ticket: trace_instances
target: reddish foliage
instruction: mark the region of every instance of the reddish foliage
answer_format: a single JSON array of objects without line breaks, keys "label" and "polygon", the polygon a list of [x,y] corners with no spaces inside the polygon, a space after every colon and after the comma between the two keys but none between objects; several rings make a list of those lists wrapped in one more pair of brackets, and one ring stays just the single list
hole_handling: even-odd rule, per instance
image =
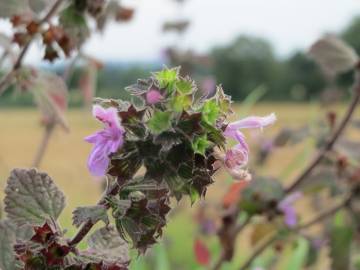
[{"label": "reddish foliage", "polygon": [[223,206],[224,208],[228,208],[232,205],[237,204],[235,203],[239,202],[241,193],[243,189],[247,186],[249,182],[247,181],[240,181],[232,184],[229,189],[225,195],[223,199]]},{"label": "reddish foliage", "polygon": [[197,239],[196,239],[194,243],[194,249],[196,260],[200,265],[204,266],[208,266],[210,262],[210,253],[207,247],[201,240]]}]

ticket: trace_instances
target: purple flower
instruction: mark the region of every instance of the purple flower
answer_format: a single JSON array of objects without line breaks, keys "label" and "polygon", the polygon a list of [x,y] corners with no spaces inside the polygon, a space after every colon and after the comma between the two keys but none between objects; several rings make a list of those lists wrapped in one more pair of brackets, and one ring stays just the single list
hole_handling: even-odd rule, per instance
[{"label": "purple flower", "polygon": [[248,160],[248,150],[244,149],[243,145],[239,144],[237,144],[232,148],[226,151],[224,159],[224,164],[229,173],[236,179],[242,180],[244,173],[245,172],[241,169],[247,164]]},{"label": "purple flower", "polygon": [[[262,129],[262,128],[272,124],[276,121],[276,117],[274,113],[264,117],[259,117],[251,116],[235,122],[230,123],[226,128],[224,132],[224,136],[229,137],[233,139],[238,141],[238,144],[230,150],[227,151],[225,159],[225,165],[230,169],[239,169],[247,164],[248,160],[249,152],[249,148],[245,140],[245,136],[243,134],[239,129],[254,128],[258,128]],[[229,167],[228,164],[233,166]],[[236,164],[236,166],[233,165]]]},{"label": "purple flower", "polygon": [[93,116],[105,124],[104,129],[93,134],[85,138],[86,141],[94,144],[92,151],[88,159],[88,168],[92,175],[97,176],[101,176],[105,175],[110,162],[109,155],[117,151],[123,144],[123,140],[124,128],[121,126],[119,117],[115,108],[111,108],[105,109],[98,105],[93,105]]},{"label": "purple flower", "polygon": [[146,94],[146,99],[147,103],[152,105],[157,103],[161,101],[163,98],[163,97],[159,91],[154,89],[150,89]]},{"label": "purple flower", "polygon": [[296,192],[287,196],[281,201],[280,201],[278,205],[278,209],[284,214],[285,218],[285,223],[288,227],[292,228],[296,226],[297,224],[297,216],[296,211],[294,207],[294,203],[304,195],[300,192]]}]

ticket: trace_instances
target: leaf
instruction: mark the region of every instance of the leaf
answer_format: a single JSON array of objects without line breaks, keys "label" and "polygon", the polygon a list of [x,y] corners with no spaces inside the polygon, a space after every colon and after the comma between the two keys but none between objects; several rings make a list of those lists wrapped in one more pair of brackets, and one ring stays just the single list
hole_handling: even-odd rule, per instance
[{"label": "leaf", "polygon": [[220,109],[218,105],[215,100],[210,100],[206,101],[202,109],[202,118],[206,123],[210,125],[214,125],[215,124],[220,112]]},{"label": "leaf", "polygon": [[76,208],[73,213],[73,224],[77,227],[78,227],[82,224],[90,220],[90,221],[94,224],[101,220],[107,225],[109,224],[109,218],[108,220],[107,210],[104,206],[100,205],[95,205],[97,206],[80,207]]},{"label": "leaf", "polygon": [[207,247],[200,239],[196,239],[194,243],[194,251],[196,259],[197,263],[203,266],[208,266],[210,262],[210,253]]},{"label": "leaf", "polygon": [[250,237],[250,241],[253,248],[254,247],[260,242],[264,239],[269,236],[277,230],[276,226],[272,223],[269,222],[265,223],[257,223],[253,225],[253,229]]},{"label": "leaf", "polygon": [[4,200],[5,204],[5,212],[7,213],[7,217],[19,226],[25,224],[44,224],[45,219],[49,218],[57,219],[65,206],[65,196],[58,188],[50,177],[46,173],[40,172],[34,169],[14,169],[8,179],[5,191],[6,196]]},{"label": "leaf", "polygon": [[241,199],[239,205],[241,209],[252,215],[261,213],[265,211],[270,207],[280,201],[284,196],[284,191],[282,186],[277,180],[269,178],[262,177],[258,177],[248,183],[250,184],[242,191],[241,195]]},{"label": "leaf", "polygon": [[175,84],[176,83],[179,71],[179,68],[174,68],[170,69],[167,68],[155,73],[155,78],[158,80],[160,88],[165,88],[170,92],[172,92]]},{"label": "leaf", "polygon": [[[74,4],[70,4],[68,7],[63,10],[59,16],[59,22],[60,24],[71,41],[70,47],[80,47],[90,35],[90,31],[85,17],[81,12],[78,12]],[[64,50],[65,54],[68,54],[67,50]]]},{"label": "leaf", "polygon": [[187,95],[193,92],[193,90],[195,87],[194,82],[189,79],[180,79],[180,80],[176,82],[175,86],[178,92],[184,95]]},{"label": "leaf", "polygon": [[240,198],[242,190],[250,183],[247,181],[239,181],[231,184],[224,197],[223,198],[223,206],[224,208],[228,208],[236,204],[240,201],[241,197]]},{"label": "leaf", "polygon": [[346,223],[346,217],[345,212],[338,212],[335,216],[333,223],[330,230],[330,254],[332,261],[332,265],[331,270],[344,270],[351,269],[350,266],[351,266],[350,261],[351,246],[354,234],[354,228]]},{"label": "leaf", "polygon": [[171,112],[156,111],[149,121],[148,122],[148,126],[151,131],[155,134],[159,134],[164,131],[168,130],[171,126]]},{"label": "leaf", "polygon": [[201,136],[196,137],[192,143],[192,147],[195,153],[198,153],[204,156],[205,156],[205,152],[207,148],[208,148],[210,144],[207,139],[207,136],[205,135]]},{"label": "leaf", "polygon": [[293,251],[291,255],[287,266],[285,269],[298,270],[303,270],[307,260],[307,255],[309,251],[310,247],[309,242],[304,238],[299,238]]},{"label": "leaf", "polygon": [[172,107],[174,111],[179,112],[181,112],[185,110],[189,109],[192,103],[192,101],[191,96],[187,95],[175,95],[172,101],[171,107]]},{"label": "leaf", "polygon": [[333,35],[326,35],[315,43],[310,49],[309,53],[312,58],[324,69],[324,71],[330,74],[335,75],[342,72],[345,72],[355,67],[355,66],[359,60],[359,58],[354,49],[350,47],[343,41]]},{"label": "leaf", "polygon": [[14,225],[8,220],[1,220],[0,223],[0,269],[5,270],[13,270],[18,269],[15,264],[16,261],[15,256],[13,245],[15,244],[16,238],[15,232],[14,229]]},{"label": "leaf", "polygon": [[46,124],[47,123],[57,123],[61,125],[66,132],[69,128],[64,114],[67,108],[68,96],[68,92],[67,87],[63,79],[55,74],[43,72],[38,72],[35,78],[33,86],[31,89],[32,94]]},{"label": "leaf", "polygon": [[10,1],[0,1],[0,18],[9,18],[14,15],[22,13],[27,12],[29,11],[29,7],[27,1],[28,0],[12,0]]},{"label": "leaf", "polygon": [[36,13],[40,13],[42,11],[46,8],[53,4],[56,1],[52,0],[28,0],[30,8]]},{"label": "leaf", "polygon": [[88,239],[88,244],[90,249],[88,252],[101,258],[111,262],[115,262],[121,264],[126,264],[130,261],[129,252],[128,254],[129,249],[127,244],[119,235],[116,230],[112,227],[104,227],[95,231]]}]

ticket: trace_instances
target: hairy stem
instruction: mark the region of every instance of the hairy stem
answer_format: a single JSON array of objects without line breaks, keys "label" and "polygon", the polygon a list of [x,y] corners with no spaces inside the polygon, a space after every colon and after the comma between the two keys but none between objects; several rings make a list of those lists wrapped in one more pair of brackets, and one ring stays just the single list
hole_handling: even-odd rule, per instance
[{"label": "hairy stem", "polygon": [[[22,63],[22,62],[28,51],[33,40],[34,40],[34,35],[25,45],[22,49],[12,68],[0,81],[0,96],[6,90],[11,83],[12,80],[17,70],[21,67]],[[53,5],[45,16],[41,19],[39,24],[41,25],[47,22],[51,19],[53,15],[55,15],[57,11],[60,7],[64,1],[65,0],[57,0]]]},{"label": "hairy stem", "polygon": [[356,68],[355,81],[353,88],[354,91],[353,98],[349,106],[345,115],[337,128],[333,133],[333,134],[323,148],[315,157],[312,161],[286,190],[286,193],[290,193],[294,191],[311,173],[320,163],[325,156],[327,152],[331,150],[336,142],[344,131],[350,121],[360,99],[360,68]]},{"label": "hairy stem", "polygon": [[[89,232],[95,224],[96,223],[91,222],[91,220],[88,220],[87,222],[82,225],[74,237],[69,241],[69,245],[73,246],[73,247],[80,243]],[[102,205],[107,209],[111,208],[107,201],[106,199],[108,196],[112,196],[116,194],[120,191],[121,187],[117,181],[115,181],[108,189],[104,194],[97,204],[98,205]]]},{"label": "hairy stem", "polygon": [[[335,214],[340,210],[348,205],[350,199],[347,199],[335,206],[320,214],[308,222],[304,224],[297,226],[294,230],[290,231],[293,233],[297,233],[301,230],[308,228],[326,219],[331,217]],[[267,241],[263,242],[253,253],[239,269],[240,270],[245,270],[249,268],[255,259],[259,256],[269,247],[276,241],[278,237],[278,233],[274,233],[271,237],[269,237]]]},{"label": "hairy stem", "polygon": [[49,143],[51,137],[53,133],[55,128],[55,124],[51,124],[46,126],[44,132],[42,140],[39,146],[34,159],[32,166],[38,168],[43,158]]}]

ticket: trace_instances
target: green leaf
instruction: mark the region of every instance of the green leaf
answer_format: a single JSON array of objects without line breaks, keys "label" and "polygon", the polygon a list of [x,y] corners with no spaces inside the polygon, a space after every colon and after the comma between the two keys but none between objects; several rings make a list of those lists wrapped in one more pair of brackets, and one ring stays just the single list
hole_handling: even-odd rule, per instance
[{"label": "green leaf", "polygon": [[19,226],[25,224],[43,224],[46,218],[50,218],[57,219],[65,206],[65,196],[58,188],[50,177],[46,173],[40,172],[34,169],[14,169],[9,177],[5,191],[6,196],[4,200],[5,204],[5,212],[7,213],[7,217]]},{"label": "green leaf", "polygon": [[293,251],[293,252],[290,257],[290,260],[286,268],[287,269],[295,270],[299,270],[304,269],[304,265],[306,264],[307,256],[309,249],[309,242],[304,238],[299,238]]},{"label": "green leaf", "polygon": [[337,213],[335,217],[332,225],[330,231],[330,254],[332,261],[332,265],[331,269],[336,270],[344,270],[351,269],[351,262],[350,264],[351,257],[350,252],[351,254],[351,246],[354,234],[354,228],[350,225],[347,224],[347,218],[344,211],[342,211]]},{"label": "green leaf", "polygon": [[76,9],[75,5],[71,4],[65,9],[61,13],[59,17],[59,22],[61,26],[62,26],[66,33],[70,38],[73,44],[78,47],[83,44],[90,34],[90,32],[85,16]]},{"label": "green leaf", "polygon": [[5,270],[13,270],[18,269],[15,264],[16,260],[15,258],[14,249],[13,245],[15,244],[16,238],[14,227],[14,225],[8,220],[1,220],[0,223],[0,269]]},{"label": "green leaf", "polygon": [[185,110],[189,109],[192,103],[192,97],[188,95],[175,95],[172,101],[172,108],[177,112],[181,112]]},{"label": "green leaf", "polygon": [[164,131],[168,130],[171,126],[171,112],[156,111],[148,122],[148,126],[151,131],[155,134],[159,134]]},{"label": "green leaf", "polygon": [[94,205],[96,206],[79,207],[74,210],[73,215],[73,224],[77,227],[78,227],[82,224],[90,220],[93,224],[94,224],[101,220],[107,225],[109,224],[109,219],[107,213],[107,211],[105,207],[101,205]]},{"label": "green leaf", "polygon": [[198,153],[204,156],[205,156],[205,152],[208,147],[209,147],[210,143],[209,143],[206,135],[202,135],[204,136],[200,136],[196,137],[192,143],[192,147],[196,154],[197,153]]},{"label": "green leaf", "polygon": [[284,196],[284,191],[282,186],[279,181],[271,178],[258,177],[253,180],[250,183],[241,193],[241,200],[239,204],[240,208],[245,211],[250,215],[258,214],[266,211],[270,204],[275,204],[281,200]]},{"label": "green leaf", "polygon": [[129,253],[129,249],[127,244],[119,235],[116,230],[112,227],[105,227],[97,230],[88,238],[88,243],[90,250],[88,252],[98,257],[107,261],[125,264],[130,261]]},{"label": "green leaf", "polygon": [[202,109],[202,120],[211,125],[213,125],[215,124],[220,112],[220,109],[218,105],[215,100],[207,100]]},{"label": "green leaf", "polygon": [[173,90],[178,77],[179,69],[180,68],[176,68],[168,69],[167,68],[155,73],[155,78],[158,80],[160,88],[165,88],[170,92],[174,91]]},{"label": "green leaf", "polygon": [[194,88],[194,82],[190,80],[186,79],[181,79],[176,82],[175,86],[178,92],[184,95],[188,95],[188,94],[192,93],[192,92]]}]

